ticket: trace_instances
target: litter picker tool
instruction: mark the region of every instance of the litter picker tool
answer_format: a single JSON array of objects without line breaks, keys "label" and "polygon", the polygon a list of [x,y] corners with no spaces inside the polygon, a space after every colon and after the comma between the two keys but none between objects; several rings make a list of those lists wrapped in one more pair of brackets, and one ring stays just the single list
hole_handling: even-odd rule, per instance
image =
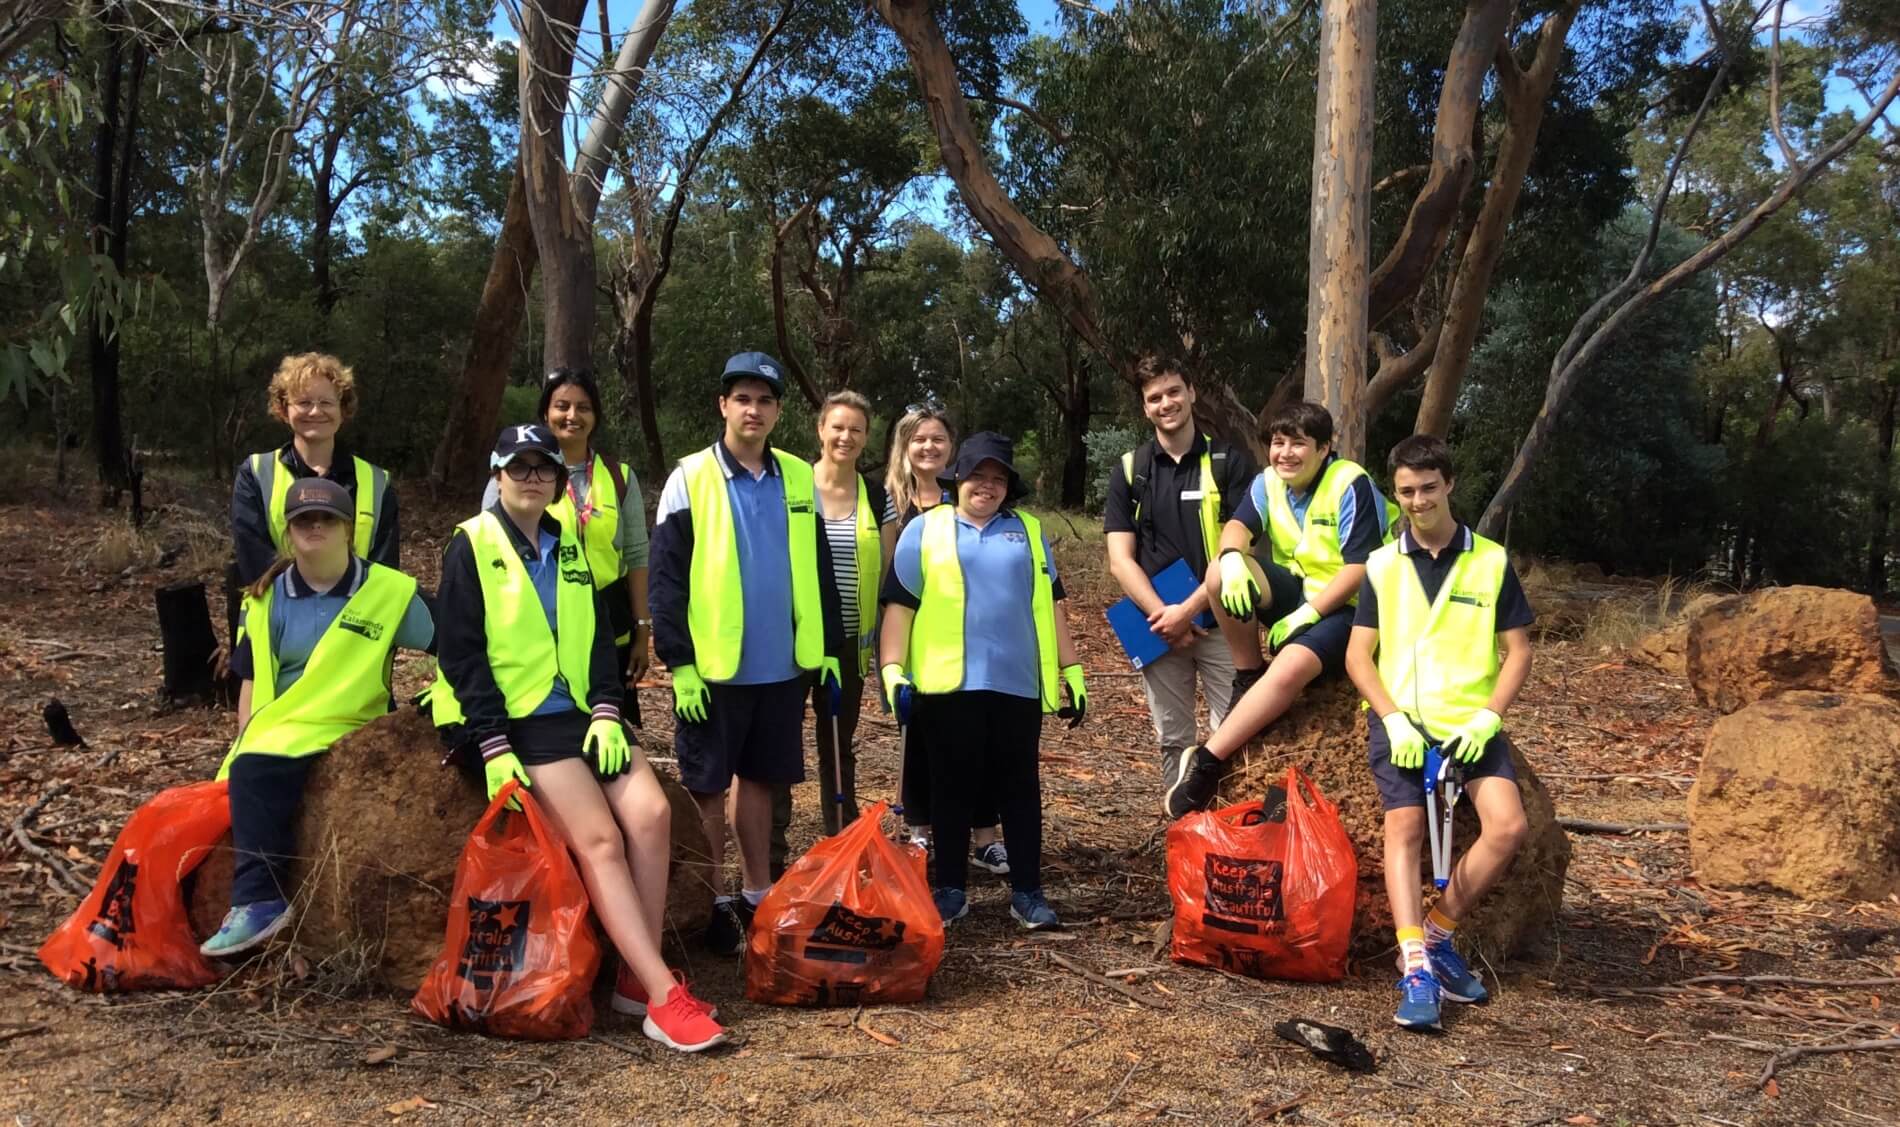
[{"label": "litter picker tool", "polygon": [[837,813],[837,825],[841,833],[847,824],[845,787],[842,775],[842,748],[840,739],[839,718],[840,704],[839,693],[823,686],[821,680],[822,696],[827,703],[832,741],[833,779],[833,799]]},{"label": "litter picker tool", "polygon": [[1452,756],[1445,754],[1440,744],[1429,744],[1426,749],[1423,773],[1423,784],[1435,886],[1440,892],[1446,888],[1450,877],[1455,807],[1464,790],[1461,770]]}]

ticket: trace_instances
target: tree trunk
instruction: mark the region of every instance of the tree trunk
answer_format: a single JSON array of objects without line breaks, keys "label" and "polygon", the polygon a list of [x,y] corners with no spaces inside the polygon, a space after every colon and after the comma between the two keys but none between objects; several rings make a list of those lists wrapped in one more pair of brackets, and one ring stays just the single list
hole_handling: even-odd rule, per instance
[{"label": "tree trunk", "polygon": [[946,171],[956,185],[963,204],[1014,267],[1026,285],[1059,312],[1071,329],[1114,367],[1122,379],[1134,384],[1132,360],[1111,342],[1103,326],[1099,304],[1089,278],[1052,237],[1033,224],[1014,203],[987,166],[985,138],[978,135],[972,123],[957,69],[929,0],[874,0],[876,11],[897,35],[909,56]]},{"label": "tree trunk", "polygon": [[595,260],[591,216],[580,211],[570,187],[563,141],[576,33],[585,14],[585,0],[542,0],[520,8],[522,46],[518,56],[521,115],[520,166],[524,177],[526,209],[541,263],[544,317],[543,367],[550,371],[560,368],[592,369],[592,341],[595,317]]},{"label": "tree trunk", "polygon": [[1487,294],[1537,141],[1548,94],[1561,63],[1568,29],[1581,1],[1573,0],[1547,18],[1537,37],[1537,49],[1529,72],[1520,71],[1507,45],[1500,44],[1497,54],[1498,87],[1507,109],[1507,119],[1485,200],[1455,275],[1415,426],[1415,432],[1446,437],[1477,335]]},{"label": "tree trunk", "polygon": [[[107,256],[122,277],[126,265],[131,165],[136,155],[136,113],[146,56],[143,44],[133,44],[132,82],[124,82],[126,39],[121,8],[105,12],[106,39],[99,121],[95,132],[93,252]],[[101,482],[110,505],[116,506],[120,493],[130,485],[123,430],[120,388],[121,337],[96,302],[89,322],[89,362],[92,393],[92,437]]]},{"label": "tree trunk", "polygon": [[1070,393],[1063,411],[1064,458],[1061,482],[1060,503],[1064,509],[1079,510],[1085,505],[1088,480],[1088,455],[1086,439],[1091,414],[1090,365],[1085,357],[1071,366]]},{"label": "tree trunk", "polygon": [[1509,0],[1467,0],[1464,18],[1449,55],[1435,121],[1431,165],[1396,242],[1372,274],[1369,285],[1368,323],[1376,327],[1418,289],[1441,253],[1474,171],[1476,126],[1485,77],[1505,33],[1512,6]]},{"label": "tree trunk", "polygon": [[1361,404],[1365,392],[1374,53],[1376,0],[1322,0],[1320,66],[1314,140],[1305,381],[1305,397],[1326,406],[1335,420],[1334,448],[1350,460],[1362,459],[1366,426]]},{"label": "tree trunk", "polygon": [[1886,593],[1886,571],[1892,504],[1893,451],[1896,428],[1896,410],[1900,403],[1900,386],[1888,381],[1881,400],[1881,411],[1878,421],[1877,457],[1879,469],[1873,493],[1869,535],[1867,584],[1869,594],[1878,600]]},{"label": "tree trunk", "polygon": [[539,255],[526,209],[523,175],[518,167],[512,183],[495,252],[482,289],[458,387],[449,397],[444,429],[431,468],[436,482],[454,497],[478,494],[485,477],[486,460],[496,435],[500,405]]}]

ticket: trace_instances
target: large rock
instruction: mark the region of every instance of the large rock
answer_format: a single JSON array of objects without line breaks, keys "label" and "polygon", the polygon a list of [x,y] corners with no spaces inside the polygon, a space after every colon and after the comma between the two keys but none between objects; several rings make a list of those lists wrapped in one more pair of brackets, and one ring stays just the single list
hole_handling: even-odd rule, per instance
[{"label": "large rock", "polygon": [[[480,788],[459,771],[439,768],[441,748],[431,723],[407,706],[340,741],[311,771],[297,831],[298,918],[293,942],[311,958],[396,989],[413,991],[442,947],[450,891],[465,839],[487,806]],[[712,895],[708,842],[692,799],[669,774],[658,772],[672,808],[673,857],[668,902],[670,933],[695,935],[710,918]],[[228,837],[193,879],[190,909],[199,936],[210,935],[227,908],[232,865]]]},{"label": "large rock", "polygon": [[1900,892],[1900,705],[1883,696],[1793,692],[1750,705],[1715,722],[1688,802],[1692,863],[1702,883],[1725,887],[1771,886],[1804,898],[1876,901]]},{"label": "large rock", "polygon": [[1870,597],[1839,589],[1799,586],[1767,589],[1713,605],[1692,620],[1687,638],[1686,673],[1700,701],[1725,713],[1786,692],[1804,690],[1849,693],[1889,693],[1893,691],[1876,609]]},{"label": "large rock", "polygon": [[1671,623],[1639,639],[1630,649],[1630,658],[1670,675],[1686,679],[1688,675],[1687,662],[1688,639],[1693,623],[1704,614],[1736,600],[1739,596],[1704,594],[1690,600]]},{"label": "large rock", "polygon": [[[1308,690],[1286,715],[1247,747],[1221,787],[1228,802],[1261,797],[1267,786],[1281,782],[1289,765],[1299,765],[1338,810],[1356,849],[1359,877],[1355,907],[1353,952],[1363,958],[1391,948],[1394,942],[1383,869],[1383,808],[1367,762],[1367,725],[1356,692],[1343,679]],[[1545,788],[1520,753],[1514,760],[1529,829],[1525,842],[1507,875],[1458,931],[1486,958],[1499,962],[1530,947],[1559,917],[1571,847]],[[1453,839],[1459,855],[1477,839],[1481,827],[1469,802],[1459,804]],[[1420,881],[1429,886],[1430,862],[1421,847]]]}]

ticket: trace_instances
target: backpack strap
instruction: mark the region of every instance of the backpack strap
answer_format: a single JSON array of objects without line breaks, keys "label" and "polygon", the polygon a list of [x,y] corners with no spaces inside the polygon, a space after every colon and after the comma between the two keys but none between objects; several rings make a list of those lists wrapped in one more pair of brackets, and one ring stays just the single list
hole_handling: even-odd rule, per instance
[{"label": "backpack strap", "polygon": [[602,457],[605,463],[616,490],[617,501],[624,505],[628,487],[623,464],[611,457]]}]

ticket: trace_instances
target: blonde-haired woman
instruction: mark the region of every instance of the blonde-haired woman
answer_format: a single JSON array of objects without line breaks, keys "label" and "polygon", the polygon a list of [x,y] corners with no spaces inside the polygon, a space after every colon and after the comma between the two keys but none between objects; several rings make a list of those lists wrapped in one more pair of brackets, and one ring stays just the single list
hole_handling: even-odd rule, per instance
[{"label": "blonde-haired woman", "polygon": [[247,586],[257,580],[284,551],[286,531],[285,501],[292,481],[319,477],[342,486],[351,495],[350,546],[356,555],[389,568],[399,568],[399,520],[396,496],[386,471],[351,453],[337,438],[338,429],[355,413],[358,397],[352,370],[332,355],[313,352],[285,356],[269,384],[270,414],[291,429],[291,440],[278,449],[249,455],[237,468],[232,498],[232,520],[237,586]]},{"label": "blonde-haired woman", "polygon": [[[916,517],[941,503],[956,501],[944,484],[956,453],[956,433],[945,411],[932,399],[922,404],[909,406],[894,428],[886,475],[886,521],[900,532]],[[928,848],[931,821],[930,766],[919,739],[903,742],[903,791],[904,819],[913,842]],[[999,826],[1000,819],[993,811],[979,810],[974,814],[972,835],[973,863],[994,874],[1009,875],[1009,862]]]}]

